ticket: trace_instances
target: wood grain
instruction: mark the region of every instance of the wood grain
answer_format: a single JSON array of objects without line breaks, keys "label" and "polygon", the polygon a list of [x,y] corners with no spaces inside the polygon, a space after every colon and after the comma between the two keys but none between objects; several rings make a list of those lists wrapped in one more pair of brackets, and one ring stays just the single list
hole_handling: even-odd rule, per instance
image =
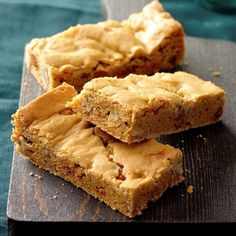
[{"label": "wood grain", "polygon": [[[185,63],[176,69],[191,72],[224,88],[227,94],[227,102],[222,121],[216,124],[176,134],[161,137],[159,141],[181,148],[184,154],[184,175],[186,179],[182,184],[167,191],[159,201],[150,204],[148,209],[144,211],[142,216],[130,219],[117,212],[113,211],[109,207],[90,196],[83,191],[57,177],[51,175],[47,172],[39,169],[14,152],[7,213],[9,219],[16,221],[37,222],[155,222],[236,222],[236,216],[236,117],[235,103],[236,99],[236,62],[235,58],[236,52],[236,44],[229,42],[187,37],[186,42],[187,47]],[[20,102],[19,106],[24,105],[44,92],[24,66],[23,71]],[[40,181],[29,175],[30,171],[43,177]],[[189,185],[193,185],[194,189],[192,195],[185,191]],[[214,70],[221,71],[221,77],[215,77],[211,75]],[[53,198],[56,194],[57,198]]]}]

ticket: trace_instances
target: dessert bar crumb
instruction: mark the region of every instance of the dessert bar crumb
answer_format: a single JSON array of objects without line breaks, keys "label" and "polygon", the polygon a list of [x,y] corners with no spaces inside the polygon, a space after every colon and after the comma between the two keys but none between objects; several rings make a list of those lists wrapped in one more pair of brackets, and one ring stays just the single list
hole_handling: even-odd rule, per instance
[{"label": "dessert bar crumb", "polygon": [[222,74],[218,71],[214,71],[213,73],[212,71],[212,76],[216,77],[220,77],[221,75]]},{"label": "dessert bar crumb", "polygon": [[193,186],[191,185],[189,185],[187,189],[187,192],[190,194],[194,193],[193,192]]}]

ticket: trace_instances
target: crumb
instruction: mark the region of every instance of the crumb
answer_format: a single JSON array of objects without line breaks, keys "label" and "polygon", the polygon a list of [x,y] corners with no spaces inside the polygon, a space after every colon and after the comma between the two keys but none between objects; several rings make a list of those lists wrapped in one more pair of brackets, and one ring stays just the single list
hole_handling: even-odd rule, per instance
[{"label": "crumb", "polygon": [[202,134],[200,134],[196,137],[202,138],[203,137]]},{"label": "crumb", "polygon": [[65,197],[68,197],[68,195],[65,195]]},{"label": "crumb", "polygon": [[64,186],[66,184],[63,183],[60,185]]},{"label": "crumb", "polygon": [[71,190],[71,193],[73,193],[73,190]]},{"label": "crumb", "polygon": [[35,174],[34,177],[35,175],[35,179],[40,180],[42,179],[42,176]]},{"label": "crumb", "polygon": [[216,77],[220,77],[221,73],[218,71],[214,71],[213,73],[212,71],[212,76]]},{"label": "crumb", "polygon": [[184,194],[181,194],[182,199],[184,196]]},{"label": "crumb", "polygon": [[52,197],[55,199],[57,199],[57,196],[55,195]]},{"label": "crumb", "polygon": [[207,138],[203,138],[204,143],[206,144],[207,142]]},{"label": "crumb", "polygon": [[184,143],[184,140],[181,140],[182,143]]},{"label": "crumb", "polygon": [[32,172],[30,172],[29,176],[34,176],[34,173]]},{"label": "crumb", "polygon": [[57,190],[56,193],[57,194],[58,194]]},{"label": "crumb", "polygon": [[189,170],[185,168],[185,171],[189,173],[191,172]]},{"label": "crumb", "polygon": [[187,191],[189,194],[193,193],[193,186],[191,185],[189,185],[187,189]]}]

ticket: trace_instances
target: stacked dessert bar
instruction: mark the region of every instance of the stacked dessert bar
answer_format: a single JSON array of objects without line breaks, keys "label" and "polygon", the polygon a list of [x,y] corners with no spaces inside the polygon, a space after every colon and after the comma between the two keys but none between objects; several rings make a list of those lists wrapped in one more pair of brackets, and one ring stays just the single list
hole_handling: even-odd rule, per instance
[{"label": "stacked dessert bar", "polygon": [[[168,73],[157,73],[151,76],[132,74],[120,79],[131,72],[141,74],[151,74],[156,71],[174,67],[183,56],[183,31],[181,25],[174,20],[166,13],[158,2],[154,2],[144,8],[142,13],[132,15],[129,19],[121,23],[110,21],[95,25],[75,26],[64,32],[50,38],[33,40],[27,47],[27,65],[41,85],[50,90],[20,109],[12,116],[14,128],[11,141],[16,142],[17,151],[25,156],[34,164],[70,182],[129,217],[140,215],[150,201],[157,200],[167,188],[177,185],[184,179],[182,175],[182,153],[179,149],[157,142],[154,138],[159,135],[173,133],[217,122],[222,114],[225,100],[224,91],[210,82],[204,81],[193,75],[184,72]],[[110,77],[91,78],[99,76],[101,71]],[[84,72],[88,74],[83,77]]]},{"label": "stacked dessert bar", "polygon": [[161,144],[153,139],[140,143],[136,143],[131,145],[119,141],[84,119],[80,112],[76,112],[67,104],[76,94],[75,90],[71,85],[63,84],[33,101],[24,107],[19,109],[15,115],[13,115],[15,129],[12,136],[12,140],[17,143],[17,151],[24,155],[35,164],[44,169],[73,183],[78,187],[80,187],[90,194],[126,215],[132,217],[138,214],[146,207],[149,200],[154,200],[160,197],[163,192],[169,187],[177,184],[182,181],[182,155],[181,151],[170,146]]}]

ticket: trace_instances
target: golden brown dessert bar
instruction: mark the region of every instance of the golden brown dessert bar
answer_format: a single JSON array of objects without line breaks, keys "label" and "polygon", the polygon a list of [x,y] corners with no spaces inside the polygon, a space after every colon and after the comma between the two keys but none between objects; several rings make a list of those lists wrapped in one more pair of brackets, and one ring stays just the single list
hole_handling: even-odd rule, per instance
[{"label": "golden brown dessert bar", "polygon": [[116,138],[128,143],[132,143],[155,137],[162,134],[169,134],[217,122],[222,114],[225,100],[224,94],[224,90],[216,86],[210,82],[204,81],[193,75],[183,72],[177,72],[173,74],[169,73],[157,73],[152,76],[136,75],[132,74],[121,80],[116,78],[103,77],[105,78],[94,79],[86,84],[81,92],[73,101],[71,105],[76,109],[80,110],[82,109],[85,119],[96,125]]},{"label": "golden brown dessert bar", "polygon": [[181,151],[170,146],[161,144],[154,140],[151,140],[138,144],[129,145],[118,141],[104,132],[83,119],[80,113],[76,113],[70,108],[65,105],[77,94],[73,87],[63,84],[36,99],[27,105],[19,109],[13,116],[13,124],[15,127],[11,140],[17,143],[17,150],[28,158],[33,163],[55,175],[59,176],[73,183],[95,197],[109,205],[113,209],[117,209],[125,215],[131,217],[141,214],[142,210],[147,207],[147,202],[157,200],[167,188],[177,184],[183,180],[182,173],[182,155]]},{"label": "golden brown dessert bar", "polygon": [[45,90],[53,88],[65,82],[74,86],[79,92],[85,83],[93,78],[104,76],[113,76],[124,77],[130,73],[141,74],[152,74],[158,71],[166,71],[171,69],[180,62],[184,54],[184,33],[181,24],[172,18],[169,13],[165,12],[161,5],[157,0],[144,7],[143,12],[131,15],[128,19],[122,22],[111,20],[95,24],[79,25],[70,28],[65,31],[51,37],[38,39],[34,39],[26,46],[26,62],[27,66],[37,80]]}]

